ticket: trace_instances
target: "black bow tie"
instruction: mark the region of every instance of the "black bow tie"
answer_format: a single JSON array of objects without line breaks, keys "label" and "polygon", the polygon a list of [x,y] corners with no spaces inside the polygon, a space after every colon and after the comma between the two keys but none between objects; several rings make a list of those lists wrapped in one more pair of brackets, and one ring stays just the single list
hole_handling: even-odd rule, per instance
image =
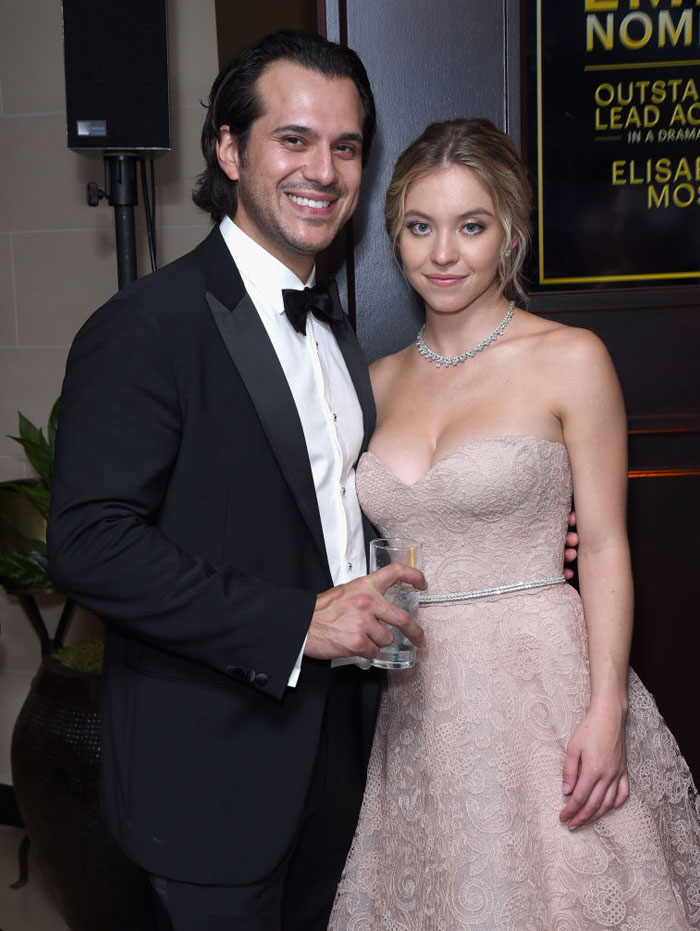
[{"label": "black bow tie", "polygon": [[320,282],[312,288],[304,288],[303,290],[283,289],[282,293],[286,315],[296,331],[302,334],[306,334],[306,319],[310,311],[316,318],[330,324],[343,321],[343,313],[338,293],[337,285],[334,279],[327,279]]}]

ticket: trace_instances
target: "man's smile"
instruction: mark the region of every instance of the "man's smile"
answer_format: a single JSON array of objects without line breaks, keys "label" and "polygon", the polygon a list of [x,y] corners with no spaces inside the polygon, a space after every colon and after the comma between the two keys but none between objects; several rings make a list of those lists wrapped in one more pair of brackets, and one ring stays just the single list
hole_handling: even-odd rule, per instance
[{"label": "man's smile", "polygon": [[303,196],[288,193],[288,197],[297,205],[305,207],[311,207],[315,209],[322,209],[330,207],[335,202],[331,199],[323,200],[318,200]]}]

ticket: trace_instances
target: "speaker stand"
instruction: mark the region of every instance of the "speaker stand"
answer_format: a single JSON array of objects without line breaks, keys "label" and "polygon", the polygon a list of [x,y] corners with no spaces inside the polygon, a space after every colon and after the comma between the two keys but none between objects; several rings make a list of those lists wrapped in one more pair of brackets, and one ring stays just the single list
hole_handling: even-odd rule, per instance
[{"label": "speaker stand", "polygon": [[140,155],[134,152],[105,154],[105,190],[101,190],[95,181],[87,184],[87,198],[89,206],[97,206],[101,199],[106,198],[110,206],[114,207],[118,276],[118,286],[120,290],[138,277],[137,268],[134,208],[138,203],[137,173],[136,168]]}]

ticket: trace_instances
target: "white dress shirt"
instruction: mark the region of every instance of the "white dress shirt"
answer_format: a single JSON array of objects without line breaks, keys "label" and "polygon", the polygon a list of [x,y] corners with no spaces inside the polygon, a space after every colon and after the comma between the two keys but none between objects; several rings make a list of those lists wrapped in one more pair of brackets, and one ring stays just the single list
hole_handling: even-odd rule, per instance
[{"label": "white dress shirt", "polygon": [[[289,269],[248,236],[227,217],[220,223],[220,230],[274,348],[289,385],[302,425],[317,497],[328,563],[334,586],[366,574],[366,559],[361,515],[355,487],[355,464],[359,456],[364,432],[362,410],[344,360],[329,325],[308,314],[306,335],[295,331],[284,314],[282,289],[301,289],[314,283],[315,269],[307,282],[303,282]],[[296,685],[301,665],[303,646],[288,685]]]}]

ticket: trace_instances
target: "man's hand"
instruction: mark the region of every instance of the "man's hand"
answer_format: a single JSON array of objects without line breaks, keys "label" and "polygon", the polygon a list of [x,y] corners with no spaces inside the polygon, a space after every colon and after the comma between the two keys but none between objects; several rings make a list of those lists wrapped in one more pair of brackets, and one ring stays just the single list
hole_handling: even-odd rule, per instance
[{"label": "man's hand", "polygon": [[307,638],[304,654],[317,659],[334,659],[359,656],[369,659],[377,658],[380,648],[393,642],[393,634],[381,622],[396,626],[418,647],[425,641],[423,631],[407,612],[384,599],[383,595],[395,582],[404,582],[424,591],[427,587],[423,574],[418,570],[405,565],[394,563],[365,576],[337,586],[318,595]]},{"label": "man's hand", "polygon": [[[579,541],[577,533],[573,530],[567,533],[565,540],[566,547],[564,555],[566,563],[574,562],[577,557],[577,548]],[[569,518],[569,528],[575,528],[576,524],[576,519],[575,512],[571,511]],[[573,569],[564,566],[564,575],[567,580],[572,578],[574,574]]]}]

